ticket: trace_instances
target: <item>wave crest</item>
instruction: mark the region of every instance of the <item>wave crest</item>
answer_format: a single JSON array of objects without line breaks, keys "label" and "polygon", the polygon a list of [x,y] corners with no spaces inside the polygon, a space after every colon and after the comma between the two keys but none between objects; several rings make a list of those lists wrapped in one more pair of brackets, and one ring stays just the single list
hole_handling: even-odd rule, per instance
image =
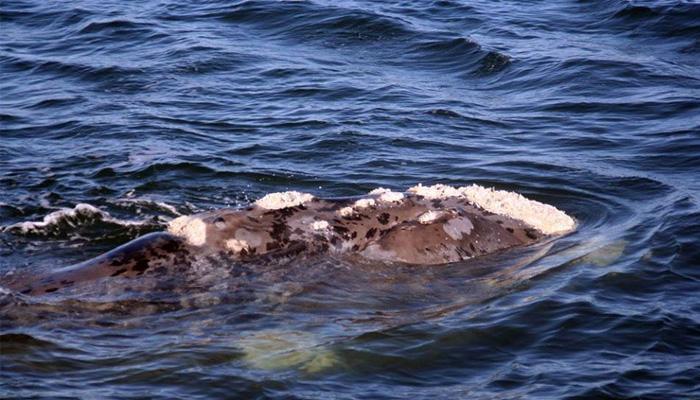
[{"label": "wave crest", "polygon": [[162,222],[157,219],[140,221],[119,219],[92,205],[81,202],[72,208],[63,208],[52,212],[43,217],[41,221],[26,221],[0,227],[0,232],[6,232],[17,235],[60,237],[73,237],[79,234],[82,228],[127,228],[131,229],[136,228],[140,233],[160,227]]}]

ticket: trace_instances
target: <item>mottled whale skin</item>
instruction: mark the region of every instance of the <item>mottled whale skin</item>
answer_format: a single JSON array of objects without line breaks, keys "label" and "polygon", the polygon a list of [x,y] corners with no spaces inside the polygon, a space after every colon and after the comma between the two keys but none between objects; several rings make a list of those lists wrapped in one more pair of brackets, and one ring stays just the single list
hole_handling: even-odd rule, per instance
[{"label": "mottled whale skin", "polygon": [[308,255],[327,254],[356,257],[372,261],[428,265],[456,262],[510,248],[534,243],[546,237],[565,233],[574,229],[575,223],[570,217],[553,207],[524,198],[520,195],[473,186],[464,188],[437,185],[430,187],[416,186],[403,193],[382,189],[374,190],[364,197],[324,199],[303,193],[291,192],[270,194],[243,209],[223,209],[177,218],[170,223],[167,232],[152,233],[138,238],[103,255],[76,265],[54,271],[48,276],[13,285],[12,289],[28,295],[43,295],[84,282],[113,277],[137,277],[145,274],[150,275],[185,273],[195,263],[207,260],[239,262],[261,261]]}]

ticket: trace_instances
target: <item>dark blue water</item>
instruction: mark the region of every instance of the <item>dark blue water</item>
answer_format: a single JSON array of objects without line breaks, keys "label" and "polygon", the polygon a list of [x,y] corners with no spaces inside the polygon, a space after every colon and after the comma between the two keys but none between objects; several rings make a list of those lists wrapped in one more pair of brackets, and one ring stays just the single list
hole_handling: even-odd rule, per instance
[{"label": "dark blue water", "polygon": [[566,210],[580,222],[576,233],[551,243],[482,260],[441,267],[366,266],[325,259],[239,270],[208,264],[191,274],[201,289],[155,296],[149,289],[99,286],[74,295],[30,298],[4,292],[0,298],[0,396],[7,398],[274,398],[285,399],[588,398],[687,399],[700,397],[700,4],[686,1],[351,1],[136,2],[90,1],[4,1],[0,5],[0,269],[5,274],[40,272],[81,261],[164,225],[175,216],[213,208],[241,205],[270,192],[294,189],[325,196],[359,195],[380,186],[401,190],[417,183],[479,184],[516,191]]}]

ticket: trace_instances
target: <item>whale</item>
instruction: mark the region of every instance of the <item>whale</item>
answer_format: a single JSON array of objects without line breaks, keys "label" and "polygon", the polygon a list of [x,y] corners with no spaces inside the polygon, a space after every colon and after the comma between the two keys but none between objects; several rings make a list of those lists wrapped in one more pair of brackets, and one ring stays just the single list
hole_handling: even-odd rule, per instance
[{"label": "whale", "polygon": [[119,278],[136,279],[144,275],[157,278],[162,275],[185,273],[199,263],[214,262],[222,266],[229,263],[269,262],[300,257],[328,255],[353,258],[363,262],[397,263],[428,266],[460,262],[516,247],[527,246],[550,238],[564,235],[575,230],[576,222],[571,216],[553,206],[529,199],[517,193],[474,185],[459,187],[438,184],[430,186],[417,185],[401,192],[380,188],[362,196],[335,198],[322,198],[309,193],[293,191],[271,193],[242,208],[224,208],[176,218],[169,222],[166,230],[144,235],[99,256],[77,264],[53,270],[43,276],[29,277],[9,284],[9,288],[25,295],[47,295],[94,280]]}]

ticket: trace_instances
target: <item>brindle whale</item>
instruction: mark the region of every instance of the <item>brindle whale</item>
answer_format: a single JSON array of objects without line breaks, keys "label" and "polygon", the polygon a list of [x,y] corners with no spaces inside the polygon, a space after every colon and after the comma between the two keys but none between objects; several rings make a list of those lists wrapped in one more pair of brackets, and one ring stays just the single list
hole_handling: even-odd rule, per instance
[{"label": "brindle whale", "polygon": [[551,206],[527,199],[514,193],[483,188],[475,185],[459,188],[442,185],[426,186],[418,185],[402,193],[379,188],[360,198],[322,199],[309,194],[296,192],[272,193],[243,209],[222,209],[178,218],[170,222],[167,231],[145,235],[98,257],[79,264],[54,271],[46,277],[13,284],[13,288],[24,294],[37,295],[54,292],[83,282],[113,277],[133,277],[171,273],[184,273],[196,263],[208,260],[239,262],[272,260],[278,258],[329,253],[344,256],[354,256],[373,261],[429,265],[455,262],[518,246],[528,245],[548,237],[569,232],[575,228],[575,221],[563,212]]}]

